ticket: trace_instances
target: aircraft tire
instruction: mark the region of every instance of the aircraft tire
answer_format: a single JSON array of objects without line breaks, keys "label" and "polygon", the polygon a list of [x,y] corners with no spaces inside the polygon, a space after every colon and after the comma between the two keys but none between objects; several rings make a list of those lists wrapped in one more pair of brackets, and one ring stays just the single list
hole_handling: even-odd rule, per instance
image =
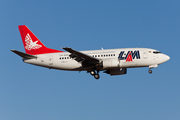
[{"label": "aircraft tire", "polygon": [[95,74],[94,77],[95,79],[99,79],[100,78],[99,74]]},{"label": "aircraft tire", "polygon": [[152,74],[152,70],[147,71],[150,73],[148,74]]},{"label": "aircraft tire", "polygon": [[95,75],[95,71],[93,70],[89,72],[91,73],[90,74],[94,76]]}]

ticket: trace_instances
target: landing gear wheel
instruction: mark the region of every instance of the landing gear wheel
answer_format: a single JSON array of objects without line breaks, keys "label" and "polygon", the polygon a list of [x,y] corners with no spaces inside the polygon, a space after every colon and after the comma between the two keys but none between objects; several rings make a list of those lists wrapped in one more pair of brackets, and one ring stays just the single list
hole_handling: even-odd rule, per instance
[{"label": "landing gear wheel", "polygon": [[152,72],[152,70],[151,70],[148,71],[150,75]]},{"label": "landing gear wheel", "polygon": [[95,74],[94,77],[95,79],[99,79],[100,78],[99,74]]},{"label": "landing gear wheel", "polygon": [[93,70],[89,72],[91,73],[90,74],[94,76],[95,75],[95,71]]}]

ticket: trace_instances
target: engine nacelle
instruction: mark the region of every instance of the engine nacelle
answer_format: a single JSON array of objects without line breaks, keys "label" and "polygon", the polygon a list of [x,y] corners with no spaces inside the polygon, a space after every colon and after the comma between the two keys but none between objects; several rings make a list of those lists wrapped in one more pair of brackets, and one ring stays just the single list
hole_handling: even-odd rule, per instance
[{"label": "engine nacelle", "polygon": [[105,71],[104,73],[106,73],[112,75],[122,75],[127,73],[127,68],[119,68],[117,69],[110,69]]},{"label": "engine nacelle", "polygon": [[112,68],[119,68],[120,66],[119,60],[117,59],[106,59],[108,60],[104,60],[102,63],[103,67],[103,69]]}]

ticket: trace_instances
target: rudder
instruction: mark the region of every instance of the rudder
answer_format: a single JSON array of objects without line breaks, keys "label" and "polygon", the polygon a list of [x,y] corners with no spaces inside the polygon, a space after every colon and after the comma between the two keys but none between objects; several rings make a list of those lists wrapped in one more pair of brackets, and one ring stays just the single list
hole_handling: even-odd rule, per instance
[{"label": "rudder", "polygon": [[64,52],[62,51],[56,50],[48,48],[34,35],[26,25],[22,25],[18,26],[21,36],[23,43],[26,53],[31,55],[44,54],[51,53]]}]

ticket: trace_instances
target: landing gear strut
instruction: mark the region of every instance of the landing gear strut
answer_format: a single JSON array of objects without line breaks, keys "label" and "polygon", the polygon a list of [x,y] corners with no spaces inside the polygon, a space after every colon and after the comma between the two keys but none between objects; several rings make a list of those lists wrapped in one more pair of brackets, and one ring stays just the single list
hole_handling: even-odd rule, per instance
[{"label": "landing gear strut", "polygon": [[93,71],[90,71],[90,73],[93,77],[94,76],[95,79],[99,79],[100,77],[99,72],[98,70],[96,74],[95,70],[91,70]]}]

